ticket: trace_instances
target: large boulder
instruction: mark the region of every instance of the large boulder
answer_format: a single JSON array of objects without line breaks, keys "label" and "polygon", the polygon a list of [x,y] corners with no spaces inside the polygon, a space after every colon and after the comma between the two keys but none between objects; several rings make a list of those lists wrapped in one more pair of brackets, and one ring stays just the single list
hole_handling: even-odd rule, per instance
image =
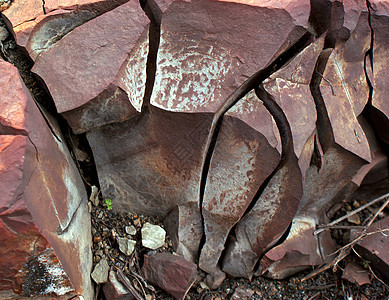
[{"label": "large boulder", "polygon": [[16,293],[27,292],[21,289],[29,273],[26,263],[31,256],[38,256],[47,248],[51,246],[69,277],[75,290],[91,300],[93,293],[89,274],[92,266],[90,220],[86,203],[87,195],[82,179],[70,155],[65,141],[55,120],[41,108],[39,109],[19,75],[17,69],[9,63],[0,60],[0,84],[1,88],[0,131],[1,150],[0,155],[0,171],[2,196],[0,202],[1,257],[0,262],[0,290],[12,289]]}]

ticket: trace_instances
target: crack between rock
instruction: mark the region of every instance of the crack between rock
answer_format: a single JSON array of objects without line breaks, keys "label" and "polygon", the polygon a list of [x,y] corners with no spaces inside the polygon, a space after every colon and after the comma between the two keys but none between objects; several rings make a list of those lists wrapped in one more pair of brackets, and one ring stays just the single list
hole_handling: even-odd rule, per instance
[{"label": "crack between rock", "polygon": [[142,116],[143,115],[150,111],[149,110],[150,102],[155,81],[157,65],[157,56],[160,42],[161,26],[162,12],[159,7],[154,0],[140,0],[140,5],[150,21],[149,30],[149,49],[146,66],[146,76],[145,91],[142,104],[141,111]]},{"label": "crack between rock", "polygon": [[42,0],[42,5],[43,13],[46,14],[45,4],[45,0]]},{"label": "crack between rock", "polygon": [[371,10],[373,9],[369,0],[366,0],[366,4],[368,11],[368,23],[370,28],[371,38],[370,44],[370,48],[366,51],[364,59],[364,70],[367,83],[369,87],[369,96],[368,101],[365,107],[372,106],[373,88],[373,86],[368,74],[367,67],[368,60],[369,60],[372,73],[374,74],[373,58],[374,42],[374,38],[375,38],[374,34],[374,30],[372,25],[371,14]]},{"label": "crack between rock", "polygon": [[204,152],[203,153],[202,170],[200,182],[199,200],[200,212],[202,220],[203,234],[199,249],[199,255],[200,255],[206,239],[205,234],[205,226],[202,208],[203,204],[205,188],[211,161],[214,150],[219,133],[224,114],[249,92],[253,89],[258,87],[262,82],[285,65],[310,44],[313,42],[314,37],[310,32],[306,32],[300,39],[275,59],[266,67],[262,69],[249,78],[228,97],[215,113],[212,122]]}]

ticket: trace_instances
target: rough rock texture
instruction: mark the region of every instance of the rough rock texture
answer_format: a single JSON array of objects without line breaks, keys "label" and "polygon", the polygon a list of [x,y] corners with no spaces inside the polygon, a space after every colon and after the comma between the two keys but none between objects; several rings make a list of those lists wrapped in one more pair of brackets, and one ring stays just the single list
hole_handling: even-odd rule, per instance
[{"label": "rough rock texture", "polygon": [[136,298],[123,286],[123,284],[119,282],[116,275],[114,271],[110,271],[109,274],[108,281],[103,287],[104,294],[107,299],[127,300],[131,300]]},{"label": "rough rock texture", "polygon": [[[39,56],[32,70],[45,80],[58,111],[63,114],[75,132],[79,133],[108,123],[122,121],[136,114],[136,109],[131,104],[143,97],[146,79],[146,64],[148,49],[148,41],[147,26],[149,21],[137,1],[132,0],[83,24],[72,31],[55,44],[51,49]],[[132,50],[137,42],[136,50]]]},{"label": "rough rock texture", "polygon": [[[355,249],[357,253],[361,255],[365,260],[369,261],[374,268],[387,280],[389,280],[389,254],[387,250],[389,246],[389,239],[387,233],[381,230],[389,230],[389,217],[384,218],[384,219],[374,222],[371,226],[367,231],[369,235],[355,245]],[[360,230],[352,230],[350,236],[351,241],[360,235]]]},{"label": "rough rock texture", "polygon": [[[250,278],[256,273],[279,279],[327,261],[336,248],[328,230],[313,234],[317,227],[328,222],[328,211],[354,192],[366,176],[372,176],[387,163],[389,136],[387,69],[389,9],[386,1],[287,0],[275,1],[221,0],[215,1],[147,0],[143,11],[138,1],[46,0],[44,6],[46,14],[42,14],[42,2],[35,0],[23,6],[17,0],[4,14],[20,46],[24,47],[35,62],[33,71],[44,80],[58,110],[64,116],[75,133],[85,133],[93,152],[102,195],[112,200],[112,210],[156,216],[162,219],[176,252],[208,273],[207,284],[215,289],[227,275]],[[1,126],[4,153],[16,161],[21,157],[6,150],[22,151],[30,141],[22,124]],[[57,210],[60,229],[65,229],[71,215]],[[17,187],[7,183],[3,188],[11,196]],[[157,259],[159,254],[145,260]]]},{"label": "rough rock texture", "polygon": [[20,285],[24,279],[15,280],[15,275],[23,266],[30,255],[37,255],[48,246],[47,241],[53,248],[70,278],[77,292],[84,294],[87,298],[92,296],[92,289],[89,274],[91,267],[91,245],[90,221],[86,205],[87,196],[83,183],[56,123],[47,113],[42,117],[43,110],[39,110],[20,77],[15,67],[5,61],[0,61],[0,83],[1,89],[0,114],[1,166],[0,171],[2,196],[0,201],[1,237],[2,254],[1,263],[1,289],[12,289],[16,292],[21,292]]},{"label": "rough rock texture", "polygon": [[197,272],[197,268],[196,264],[186,261],[183,257],[167,253],[158,253],[150,256],[146,255],[142,270],[146,279],[152,283],[155,284],[171,294],[177,299],[183,299],[189,289],[193,283]]}]

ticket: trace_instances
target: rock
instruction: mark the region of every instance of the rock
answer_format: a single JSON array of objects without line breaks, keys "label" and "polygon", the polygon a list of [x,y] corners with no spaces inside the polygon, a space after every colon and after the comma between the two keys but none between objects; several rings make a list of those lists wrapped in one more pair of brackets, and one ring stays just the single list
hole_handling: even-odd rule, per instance
[{"label": "rock", "polygon": [[99,205],[99,199],[98,194],[99,192],[97,187],[96,186],[92,186],[91,189],[91,194],[89,198],[89,199],[93,204],[95,207]]},{"label": "rock", "polygon": [[[136,111],[131,103],[143,98],[146,78],[146,62],[148,53],[147,28],[149,21],[137,1],[132,0],[91,20],[76,28],[60,40],[49,50],[38,57],[32,71],[39,75],[46,83],[59,113],[63,113],[73,130],[78,133],[109,123],[123,121],[135,115]],[[83,51],[78,51],[74,49],[83,49]],[[134,61],[132,57],[138,57]],[[103,24],[104,30],[101,30]]]},{"label": "rock", "polygon": [[172,295],[177,299],[183,299],[193,283],[197,272],[197,268],[196,264],[187,261],[183,258],[179,256],[168,253],[157,253],[153,255],[145,255],[144,266],[143,264],[142,270],[146,280],[158,286]]},{"label": "rock", "polygon": [[129,300],[135,299],[133,295],[124,287],[122,283],[119,282],[114,271],[110,271],[109,274],[108,281],[103,287],[104,294],[107,300],[108,299]]},{"label": "rock", "polygon": [[153,225],[147,222],[143,226],[141,230],[142,238],[142,245],[147,248],[155,250],[163,246],[165,242],[166,233],[164,229],[157,225]]},{"label": "rock", "polygon": [[10,8],[3,12],[5,18],[12,28],[13,33],[18,45],[25,48],[34,61],[40,53],[49,49],[64,36],[75,28],[92,19],[126,2],[126,0],[105,1],[87,0],[49,0],[44,2],[44,9],[41,2],[37,1],[31,1],[27,4],[19,0],[15,0]]},{"label": "rock", "polygon": [[16,68],[7,62],[0,61],[1,84],[0,119],[1,162],[8,167],[0,171],[2,196],[0,203],[0,212],[2,245],[7,247],[1,251],[6,259],[0,259],[0,270],[7,272],[0,275],[3,280],[0,285],[0,289],[11,289],[15,292],[20,292],[20,287],[23,277],[15,279],[16,275],[26,262],[29,257],[38,254],[50,245],[67,273],[76,291],[86,297],[92,297],[93,293],[89,273],[92,266],[90,218],[87,208],[87,195],[80,175],[72,159],[56,122],[51,115],[42,108],[38,108],[21,79]]},{"label": "rock", "polygon": [[8,30],[4,27],[0,25],[0,42],[2,42],[6,40],[9,35],[9,34]]},{"label": "rock", "polygon": [[93,272],[91,274],[92,279],[98,284],[104,283],[107,282],[108,278],[109,266],[107,260],[104,258],[102,258],[99,262],[94,268]]},{"label": "rock", "polygon": [[254,291],[250,289],[245,289],[238,287],[237,287],[234,292],[230,299],[233,300],[241,300],[239,299],[246,300],[250,300],[254,293]]},{"label": "rock", "polygon": [[[385,229],[386,231],[389,227],[389,217],[385,217],[385,218],[374,222],[366,232],[370,234],[355,245],[355,251],[365,260],[369,261],[372,267],[376,270],[387,280],[389,280],[389,254],[387,250],[389,246],[389,239],[387,234],[381,230]],[[350,239],[351,241],[358,237],[360,233],[360,229],[352,229],[350,233]]]},{"label": "rock", "polygon": [[349,282],[358,284],[360,286],[364,284],[370,284],[371,282],[369,276],[369,272],[361,267],[357,264],[354,262],[349,262],[343,270],[342,279],[348,280]]},{"label": "rock", "polygon": [[136,244],[136,241],[128,239],[129,238],[124,238],[118,237],[117,239],[119,246],[119,250],[125,254],[126,255],[130,256],[132,253]]},{"label": "rock", "polygon": [[135,227],[132,225],[130,226],[125,226],[125,229],[126,233],[133,236],[134,235],[136,235],[137,231]]}]

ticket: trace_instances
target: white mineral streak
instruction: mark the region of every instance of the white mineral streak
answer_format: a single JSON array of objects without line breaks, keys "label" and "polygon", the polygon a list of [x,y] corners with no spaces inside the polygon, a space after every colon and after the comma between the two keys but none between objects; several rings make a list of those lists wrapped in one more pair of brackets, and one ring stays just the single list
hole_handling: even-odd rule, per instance
[{"label": "white mineral streak", "polygon": [[151,104],[155,106],[166,110],[178,112],[202,112],[207,111],[209,106],[216,101],[225,101],[217,93],[226,75],[229,71],[231,67],[231,61],[229,52],[227,50],[213,47],[209,45],[201,46],[197,45],[179,49],[171,49],[169,42],[163,39],[164,34],[162,29],[161,40],[161,45],[158,53],[157,68],[154,90],[151,99]]},{"label": "white mineral streak", "polygon": [[125,69],[125,75],[121,80],[121,85],[127,94],[130,102],[137,111],[141,112],[145,90],[147,74],[146,73],[146,67],[148,54],[149,44],[149,37],[147,32],[146,38],[137,43],[130,55]]}]

